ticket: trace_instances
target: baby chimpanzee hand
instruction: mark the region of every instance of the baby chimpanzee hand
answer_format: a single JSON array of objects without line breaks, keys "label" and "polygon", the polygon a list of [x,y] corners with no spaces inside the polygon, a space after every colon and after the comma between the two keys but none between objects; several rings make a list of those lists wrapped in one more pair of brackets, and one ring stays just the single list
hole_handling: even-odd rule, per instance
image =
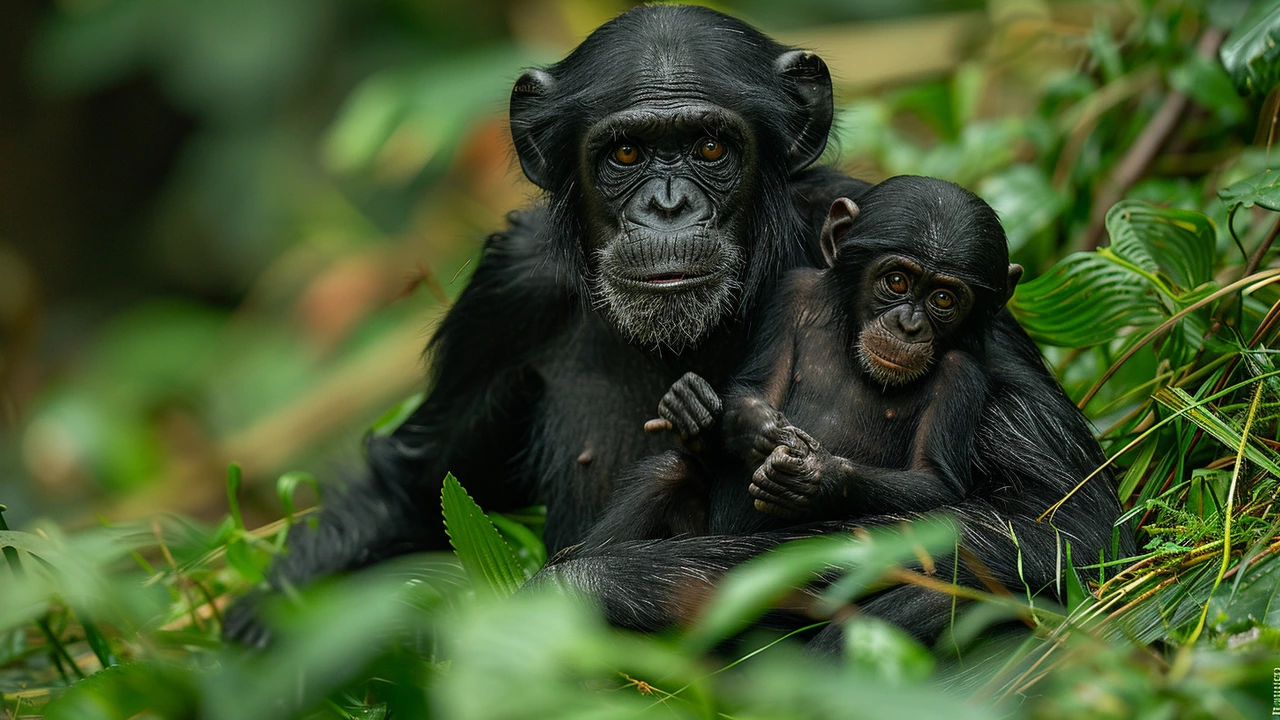
[{"label": "baby chimpanzee hand", "polygon": [[780,429],[784,440],[778,443],[754,473],[749,490],[757,510],[783,518],[796,519],[808,512],[818,492],[821,479],[820,469],[825,452],[814,439],[802,430],[791,425]]},{"label": "baby chimpanzee hand", "polygon": [[698,437],[718,420],[722,410],[721,399],[706,380],[690,371],[675,382],[661,400],[659,406],[661,420],[648,422],[645,428],[670,429],[675,432],[678,440],[692,450],[699,449]]}]

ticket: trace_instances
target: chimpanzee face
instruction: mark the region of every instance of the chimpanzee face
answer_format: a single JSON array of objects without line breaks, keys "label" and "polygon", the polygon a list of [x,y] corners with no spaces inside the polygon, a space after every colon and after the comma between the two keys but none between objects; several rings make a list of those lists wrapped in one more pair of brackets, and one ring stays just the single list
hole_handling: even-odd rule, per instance
[{"label": "chimpanzee face", "polygon": [[1022,274],[1021,266],[1009,263],[1006,236],[993,209],[976,195],[952,183],[934,178],[899,176],[884,181],[854,202],[841,197],[832,204],[822,232],[822,245],[842,307],[837,308],[856,335],[856,352],[865,371],[884,386],[902,386],[924,376],[935,359],[954,347],[979,348],[990,320],[1005,304]]},{"label": "chimpanzee face", "polygon": [[879,382],[886,385],[900,385],[908,383],[924,374],[936,356],[944,352],[948,343],[963,325],[975,303],[975,293],[963,280],[930,270],[917,261],[900,255],[887,255],[871,264],[865,274],[859,306],[856,310],[861,320],[858,341],[859,358],[865,370]]},{"label": "chimpanzee face", "polygon": [[699,6],[660,5],[626,13],[601,27],[565,59],[550,68],[528,70],[516,81],[511,102],[511,133],[525,176],[549,193],[548,209],[564,244],[556,249],[572,260],[580,285],[615,328],[639,345],[678,351],[697,346],[769,284],[804,241],[802,223],[789,192],[789,179],[817,159],[825,146],[833,111],[829,71],[818,56],[780,45],[740,21]]},{"label": "chimpanzee face", "polygon": [[723,108],[671,98],[660,111],[636,107],[611,115],[595,125],[587,135],[583,169],[586,208],[591,232],[590,249],[597,294],[617,321],[639,339],[657,339],[675,349],[694,343],[732,309],[746,264],[742,216],[744,168],[750,167],[753,150],[749,129],[739,116]]}]

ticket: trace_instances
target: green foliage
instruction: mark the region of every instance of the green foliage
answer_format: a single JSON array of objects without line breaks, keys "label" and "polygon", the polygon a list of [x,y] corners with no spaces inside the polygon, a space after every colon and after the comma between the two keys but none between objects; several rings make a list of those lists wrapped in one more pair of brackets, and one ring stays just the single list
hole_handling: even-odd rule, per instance
[{"label": "green foliage", "polygon": [[1280,83],[1280,3],[1276,0],[1255,0],[1249,7],[1244,16],[1231,30],[1219,51],[1222,63],[1238,85],[1256,93],[1265,94]]},{"label": "green foliage", "polygon": [[442,491],[442,503],[446,530],[457,555],[475,585],[493,592],[497,597],[506,597],[516,592],[526,579],[525,570],[491,521],[451,474],[444,479]]},{"label": "green foliage", "polygon": [[[858,175],[933,174],[972,186],[1002,214],[1014,258],[1029,270],[1010,305],[1096,424],[1144,554],[1100,566],[1062,546],[1064,609],[1027,601],[1025,588],[954,589],[956,530],[943,518],[790,544],[727,573],[688,624],[651,637],[611,630],[591,602],[521,585],[546,561],[540,510],[486,515],[451,475],[444,483],[441,509],[456,555],[406,557],[312,588],[292,588],[264,609],[276,641],[256,656],[220,642],[225,600],[258,584],[293,521],[308,521],[295,496],[316,480],[307,472],[287,472],[262,494],[287,518],[255,530],[254,481],[233,464],[227,474],[227,515],[210,527],[173,516],[67,532],[49,522],[0,529],[0,717],[308,718],[785,717],[1250,717],[1266,715],[1279,639],[1280,372],[1274,350],[1280,307],[1274,238],[1280,204],[1274,149],[1247,145],[1273,122],[1265,96],[1276,86],[1278,1],[1256,0],[1238,17],[1219,3],[1133,3],[1055,36],[1062,16],[1034,27],[1067,50],[1061,62],[1043,62],[1008,25],[992,33],[992,49],[946,71],[874,94],[844,87],[838,145]],[[325,3],[118,0],[58,10],[46,25],[32,61],[41,88],[67,93],[99,88],[142,69],[201,122],[174,205],[198,199],[200,227],[236,253],[235,267],[270,276],[253,302],[290,310],[298,267],[419,232],[417,197],[470,210],[432,183],[466,162],[470,128],[500,103],[519,66],[541,59],[482,20],[452,25],[436,21],[451,9],[412,3]],[[309,393],[334,367],[405,326],[418,344],[425,309],[454,295],[465,284],[420,268],[431,299],[370,312],[345,341],[316,350],[287,321],[167,302],[118,315],[86,357],[85,366],[40,400],[22,451],[103,489],[137,488],[175,465],[153,418],[174,407],[191,408],[218,433],[242,431]],[[955,618],[932,649],[856,611],[862,597],[904,581],[954,594]],[[1167,97],[1181,91],[1191,106],[1148,158],[1131,157]],[[832,622],[842,624],[847,654],[825,662],[804,654],[800,644]],[[789,637],[756,622],[781,604],[813,621]],[[370,432],[388,435],[419,405],[415,394],[377,418]],[[1231,27],[1216,62],[1196,47],[1213,25]],[[797,5],[811,18],[845,17],[827,2]],[[481,18],[491,7],[477,2],[463,9]],[[459,235],[492,229],[487,217]],[[907,11],[884,2],[864,12]],[[280,238],[302,238],[287,253]]]}]

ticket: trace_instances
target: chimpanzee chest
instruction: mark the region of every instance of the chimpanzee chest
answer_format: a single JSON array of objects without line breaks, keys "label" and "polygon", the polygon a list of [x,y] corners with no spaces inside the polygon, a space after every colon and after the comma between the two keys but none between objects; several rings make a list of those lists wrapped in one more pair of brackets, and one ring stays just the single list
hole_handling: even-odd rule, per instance
[{"label": "chimpanzee chest", "polygon": [[831,453],[862,463],[889,468],[906,468],[910,464],[919,420],[930,394],[928,378],[903,388],[876,386],[862,370],[854,350],[844,341],[842,333],[817,327],[798,335],[791,382],[781,409],[793,424],[809,433]]},{"label": "chimpanzee chest", "polygon": [[545,537],[550,552],[580,541],[604,509],[620,472],[633,462],[675,446],[670,433],[651,435],[643,431],[644,422],[657,416],[657,406],[678,375],[663,368],[635,348],[619,344],[588,329],[579,332],[538,364],[545,392],[535,412],[528,450],[521,462],[523,474],[535,484],[548,509]]}]

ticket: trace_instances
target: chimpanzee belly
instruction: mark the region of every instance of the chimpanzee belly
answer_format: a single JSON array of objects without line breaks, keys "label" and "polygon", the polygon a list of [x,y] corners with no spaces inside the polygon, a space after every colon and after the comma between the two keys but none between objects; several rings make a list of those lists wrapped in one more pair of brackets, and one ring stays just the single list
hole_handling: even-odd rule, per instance
[{"label": "chimpanzee belly", "polygon": [[671,434],[647,435],[643,430],[644,422],[657,416],[658,402],[679,375],[673,370],[668,371],[633,347],[618,344],[601,329],[586,324],[538,363],[546,389],[534,418],[528,450],[521,463],[523,474],[537,485],[539,497],[549,507],[544,537],[550,553],[579,542],[598,518],[614,490],[617,477],[631,463],[675,446]]},{"label": "chimpanzee belly", "polygon": [[790,387],[780,409],[792,424],[813,436],[828,452],[861,463],[882,467],[906,469],[911,461],[922,401],[929,393],[920,391],[918,385],[905,393],[874,385],[858,366],[859,361],[852,350],[835,332],[821,328],[814,328],[799,335]]}]

